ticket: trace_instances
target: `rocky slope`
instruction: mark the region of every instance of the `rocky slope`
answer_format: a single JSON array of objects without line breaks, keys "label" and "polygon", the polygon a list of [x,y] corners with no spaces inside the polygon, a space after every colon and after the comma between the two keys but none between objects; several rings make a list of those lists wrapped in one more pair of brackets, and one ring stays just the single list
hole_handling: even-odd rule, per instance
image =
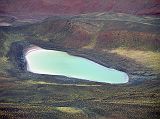
[{"label": "rocky slope", "polygon": [[[159,118],[160,113],[159,110],[160,101],[159,103],[160,80],[159,82],[160,72],[159,62],[160,56],[159,49],[160,44],[159,17],[147,16],[149,17],[131,15],[122,13],[106,13],[94,13],[79,15],[71,15],[50,17],[42,21],[30,24],[30,23],[18,25],[15,18],[10,26],[0,27],[0,107],[0,118],[38,118],[73,119],[119,119],[141,119],[143,118],[148,119]],[[24,52],[29,45],[32,44],[48,49],[52,49],[66,51],[71,54],[81,56],[92,60],[105,66],[117,69],[125,72],[129,74],[130,80],[128,84],[115,85],[91,82],[59,76],[39,75],[27,72],[25,67]]]},{"label": "rocky slope", "polygon": [[26,16],[30,17],[36,14],[37,15],[45,15],[66,14],[79,14],[91,12],[113,12],[126,13],[140,15],[159,15],[160,11],[159,10],[160,4],[159,0],[140,0],[142,1],[136,0],[111,0],[91,0],[93,1],[85,0],[77,0],[79,1],[71,0],[38,0],[20,0],[22,1],[17,0],[11,1],[13,0],[1,0],[0,3],[0,11],[1,13],[5,13],[17,15],[19,14],[28,17]]},{"label": "rocky slope", "polygon": [[91,0],[93,1],[85,0],[81,0],[77,1],[73,0],[59,0],[61,1],[53,0],[20,0],[22,1],[17,0],[11,1],[13,0],[1,0],[0,3],[0,26],[9,26],[12,24],[16,24],[20,25],[24,24],[31,23],[39,22],[39,20],[42,20],[50,16],[61,15],[75,15],[92,13],[96,12],[101,13],[105,12],[116,13],[123,13],[135,15],[145,15],[156,16],[154,17],[159,16],[160,12],[160,4],[159,0],[140,0],[142,1],[136,0],[108,0]]},{"label": "rocky slope", "polygon": [[[93,13],[91,14],[86,14],[74,16],[60,16],[50,17],[40,22],[34,24],[24,25],[19,26],[15,24],[9,27],[1,27],[1,34],[3,40],[1,42],[2,45],[1,50],[1,56],[5,55],[11,50],[12,52],[15,51],[12,55],[17,59],[14,61],[17,61],[18,56],[20,60],[20,55],[16,53],[21,46],[23,51],[25,44],[34,44],[43,47],[47,49],[55,49],[64,50],[69,52],[75,55],[81,55],[88,58],[93,60],[106,66],[112,67],[126,72],[131,75],[130,81],[137,78],[139,81],[138,74],[142,79],[158,77],[155,74],[159,73],[159,68],[157,67],[158,61],[158,57],[155,64],[149,64],[152,66],[147,67],[142,64],[136,63],[134,60],[124,59],[123,56],[116,56],[115,53],[112,53],[112,50],[122,48],[132,50],[146,51],[150,51],[154,52],[159,51],[160,46],[159,25],[159,18],[151,17],[140,17],[126,14],[118,13],[114,14],[108,13]],[[14,45],[16,41],[22,41],[25,40],[24,44],[15,46],[11,47],[12,42]],[[23,62],[17,65],[23,66]],[[21,52],[20,53],[23,57],[23,52]],[[103,56],[98,56],[99,53]],[[145,62],[148,63],[149,59]],[[137,67],[138,64],[141,67]],[[137,71],[142,73],[136,73]],[[157,58],[158,54],[155,55]],[[157,73],[153,72],[156,70]],[[7,47],[5,46],[7,42]],[[101,59],[106,59],[102,61]]]}]

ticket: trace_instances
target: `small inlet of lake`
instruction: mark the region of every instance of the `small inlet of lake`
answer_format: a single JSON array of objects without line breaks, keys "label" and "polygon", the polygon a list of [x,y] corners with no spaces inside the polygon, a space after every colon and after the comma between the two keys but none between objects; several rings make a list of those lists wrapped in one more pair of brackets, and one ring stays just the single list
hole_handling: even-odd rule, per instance
[{"label": "small inlet of lake", "polygon": [[27,70],[31,72],[39,74],[58,75],[74,78],[87,80],[99,82],[104,82],[108,83],[115,84],[127,83],[129,79],[127,74],[123,72],[113,69],[108,68],[92,61],[85,58],[80,57],[71,55],[66,52],[51,50],[47,50],[40,48],[36,49],[29,50],[28,52],[27,52],[25,57],[27,62]]}]

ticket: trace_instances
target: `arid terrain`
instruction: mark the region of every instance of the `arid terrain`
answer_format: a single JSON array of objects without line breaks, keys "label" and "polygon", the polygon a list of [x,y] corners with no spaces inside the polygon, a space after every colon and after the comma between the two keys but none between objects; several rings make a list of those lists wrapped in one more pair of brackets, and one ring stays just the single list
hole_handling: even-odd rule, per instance
[{"label": "arid terrain", "polygon": [[[91,3],[86,4],[87,0],[72,1],[73,5],[67,0],[60,5],[58,1],[44,0],[38,4],[36,0],[28,0],[28,2],[24,2],[24,0],[12,2],[11,0],[2,0],[0,6],[0,86],[0,118],[5,119],[85,119],[156,119],[160,118],[160,52],[160,29],[159,4],[158,0],[139,1],[127,2],[125,8],[122,3],[127,1],[116,2],[118,0],[106,0],[107,2],[102,3],[95,0]],[[47,49],[51,49],[65,51],[70,54],[83,57],[91,60],[109,68],[113,68],[127,73],[129,77],[129,82],[125,84],[114,84],[94,82],[78,79],[70,78],[62,76],[57,76],[34,74],[26,70],[25,52],[32,44]],[[88,8],[89,5],[93,6],[95,5],[94,9]],[[37,8],[32,3],[37,3]],[[78,4],[82,6],[75,7]],[[100,8],[104,3],[104,7]],[[58,9],[62,7],[63,5],[63,9]]]}]

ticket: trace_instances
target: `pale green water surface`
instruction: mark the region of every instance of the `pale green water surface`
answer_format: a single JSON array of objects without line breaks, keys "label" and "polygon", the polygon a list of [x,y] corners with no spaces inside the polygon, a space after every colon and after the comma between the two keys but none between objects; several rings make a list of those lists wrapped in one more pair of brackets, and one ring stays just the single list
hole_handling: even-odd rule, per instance
[{"label": "pale green water surface", "polygon": [[115,84],[128,82],[128,76],[126,73],[113,69],[107,68],[92,61],[84,58],[70,55],[68,53],[59,51],[52,50],[38,49],[39,50],[34,50],[29,52],[26,54],[27,66],[27,70],[34,73],[43,74],[56,75],[60,75],[68,77],[76,78],[80,79],[84,79],[92,81],[103,82]]}]

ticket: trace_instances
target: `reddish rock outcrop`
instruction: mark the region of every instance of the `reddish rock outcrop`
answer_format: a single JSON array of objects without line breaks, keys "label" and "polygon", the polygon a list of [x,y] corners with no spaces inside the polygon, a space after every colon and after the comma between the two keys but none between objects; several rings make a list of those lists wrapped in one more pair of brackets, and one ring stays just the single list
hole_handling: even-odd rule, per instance
[{"label": "reddish rock outcrop", "polygon": [[3,14],[8,14],[19,17],[24,18],[31,18],[35,17],[38,18],[42,16],[47,16],[59,14],[63,15],[66,14],[78,14],[94,12],[109,12],[124,13],[138,15],[159,15],[160,13],[160,1],[158,0],[1,0],[0,3],[0,13]]}]

